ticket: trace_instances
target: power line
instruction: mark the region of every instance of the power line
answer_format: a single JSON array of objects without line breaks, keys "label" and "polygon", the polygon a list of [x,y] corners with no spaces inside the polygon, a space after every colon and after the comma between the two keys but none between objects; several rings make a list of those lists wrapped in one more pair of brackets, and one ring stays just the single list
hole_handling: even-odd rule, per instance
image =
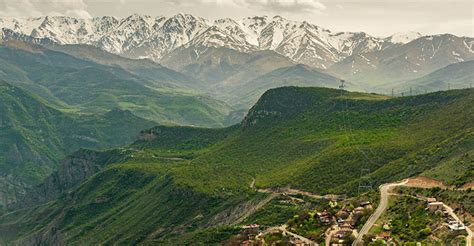
[{"label": "power line", "polygon": [[[343,118],[343,127],[348,141],[348,145],[352,150],[352,141],[354,135],[352,131],[352,128],[348,122],[346,118],[346,113],[349,107],[348,105],[348,101],[347,97],[344,97],[345,80],[341,80],[341,84],[339,87],[341,91],[341,97],[344,101],[343,106],[344,104],[344,110],[342,114]],[[372,183],[368,174],[370,174],[370,168],[364,167],[368,164],[364,164],[361,168],[359,179],[358,194],[363,190],[372,189]],[[371,162],[367,154],[358,146],[354,145],[355,148],[360,152],[367,162]]]}]

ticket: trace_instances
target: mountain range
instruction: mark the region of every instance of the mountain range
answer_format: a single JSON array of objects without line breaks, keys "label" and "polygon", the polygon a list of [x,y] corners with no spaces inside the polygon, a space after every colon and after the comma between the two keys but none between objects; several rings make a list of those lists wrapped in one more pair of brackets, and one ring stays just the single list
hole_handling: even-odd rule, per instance
[{"label": "mountain range", "polygon": [[[13,18],[4,18],[0,20],[0,27],[10,29],[16,32],[38,38],[47,38],[59,44],[87,44],[92,45],[112,53],[134,58],[149,58],[158,62],[177,48],[202,47],[224,47],[243,52],[248,52],[258,50],[273,50],[297,62],[321,68],[325,68],[337,62],[350,55],[378,50],[389,46],[406,43],[422,35],[416,33],[402,34],[386,38],[376,38],[364,33],[335,33],[312,24],[305,22],[290,21],[279,16],[271,17],[251,17],[240,20],[222,19],[213,21],[187,14],[180,14],[170,17],[159,16],[155,17],[135,14],[128,17],[120,19],[112,17],[98,17],[91,19],[81,19],[69,17],[47,17],[23,19]],[[196,55],[203,51],[196,50]]]},{"label": "mountain range", "polygon": [[[162,65],[159,70],[169,68],[180,74],[167,70],[168,78],[180,77],[181,82],[169,81],[179,88],[190,88],[224,101],[238,110],[249,108],[256,100],[244,105],[227,93],[232,87],[241,84],[246,84],[277,69],[303,64],[320,72],[351,82],[351,90],[361,90],[374,91],[389,94],[391,89],[398,88],[400,84],[422,77],[452,64],[474,59],[474,37],[458,37],[450,34],[424,35],[416,32],[398,33],[388,37],[375,37],[363,32],[335,32],[304,21],[292,21],[279,16],[270,17],[264,16],[249,17],[237,20],[229,19],[210,20],[189,14],[179,14],[169,17],[161,16],[157,17],[135,14],[124,18],[117,18],[108,16],[85,19],[61,16],[50,16],[35,18],[0,18],[1,40],[21,40],[38,43],[60,51],[84,58],[85,53],[94,61],[111,59],[98,58],[113,54],[128,58],[141,60],[148,59]],[[159,66],[149,62],[146,69],[136,69],[150,78],[166,76],[152,71]],[[94,58],[90,57],[94,53],[93,48],[109,53],[94,54]],[[463,87],[468,87],[469,82],[462,82]],[[431,91],[439,89],[430,87]],[[276,87],[271,85],[265,89]]]},{"label": "mountain range", "polygon": [[275,199],[278,189],[287,188],[316,194],[359,195],[360,182],[367,182],[371,187],[417,175],[435,178],[450,184],[463,185],[473,181],[472,167],[474,152],[474,92],[471,88],[474,77],[474,38],[448,34],[424,35],[414,32],[395,34],[389,37],[375,37],[363,32],[334,32],[304,21],[292,21],[279,16],[211,20],[187,14],[155,17],[135,14],[124,18],[106,16],[87,19],[58,16],[31,18],[0,18],[0,208],[0,244],[13,245],[115,244],[216,245],[238,233],[244,224],[254,224],[256,213],[272,227],[309,208],[298,196],[288,198],[302,207],[289,210]]}]

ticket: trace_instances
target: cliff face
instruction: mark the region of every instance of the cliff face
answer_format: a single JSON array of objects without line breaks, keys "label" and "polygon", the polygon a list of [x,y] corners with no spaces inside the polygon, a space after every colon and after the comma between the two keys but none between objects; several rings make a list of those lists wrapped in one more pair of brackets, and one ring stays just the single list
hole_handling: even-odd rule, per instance
[{"label": "cliff face", "polygon": [[63,193],[75,187],[101,170],[105,166],[110,163],[119,161],[125,158],[125,151],[117,150],[102,152],[84,149],[81,149],[63,160],[58,170],[53,173],[41,184],[28,190],[24,196],[20,198],[17,202],[9,205],[8,209],[14,209],[30,207],[48,202],[57,198]]}]

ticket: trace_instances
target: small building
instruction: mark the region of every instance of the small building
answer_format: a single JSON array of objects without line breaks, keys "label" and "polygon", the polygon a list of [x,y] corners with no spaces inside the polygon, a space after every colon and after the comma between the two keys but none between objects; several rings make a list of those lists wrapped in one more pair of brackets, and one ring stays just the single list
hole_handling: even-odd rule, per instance
[{"label": "small building", "polygon": [[391,236],[391,232],[389,231],[383,231],[379,233],[376,237],[376,239],[382,239],[386,241],[388,241],[389,240]]},{"label": "small building", "polygon": [[430,202],[432,203],[428,203],[427,208],[430,212],[434,212],[439,211],[443,209],[444,205],[442,202]]},{"label": "small building", "polygon": [[342,229],[348,229],[352,230],[353,228],[354,227],[350,224],[346,222],[347,223],[343,223],[340,227]]},{"label": "small building", "polygon": [[243,229],[242,234],[249,235],[258,235],[259,233],[260,225],[256,224],[253,224],[249,225],[245,225],[241,228]]},{"label": "small building", "polygon": [[427,198],[427,203],[432,203],[437,202],[436,198]]},{"label": "small building", "polygon": [[356,214],[361,213],[359,214],[364,214],[365,212],[365,208],[363,207],[358,207],[354,209],[354,213]]},{"label": "small building", "polygon": [[240,246],[253,246],[254,245],[253,241],[249,240],[246,240],[242,242],[241,241]]},{"label": "small building", "polygon": [[350,219],[346,219],[345,222],[346,223],[352,226],[353,227],[355,227],[356,223],[357,225],[357,220],[356,220],[352,218]]},{"label": "small building", "polygon": [[332,219],[332,218],[331,214],[326,211],[322,211],[324,212],[319,212],[316,214],[318,218],[322,223],[326,224],[331,223]]},{"label": "small building", "polygon": [[344,210],[341,210],[336,213],[336,217],[340,218],[345,219],[349,217],[350,213]]},{"label": "small building", "polygon": [[370,205],[373,204],[369,201],[367,201],[360,203],[361,208],[362,207],[365,207]]},{"label": "small building", "polygon": [[336,237],[339,238],[345,238],[351,235],[354,232],[350,229],[342,229],[338,231],[335,234]]},{"label": "small building", "polygon": [[296,238],[290,243],[294,246],[305,246],[305,245],[304,241],[303,241],[298,238]]},{"label": "small building", "polygon": [[466,229],[465,225],[462,223],[458,221],[450,221],[448,225],[449,229],[452,231],[461,231]]}]

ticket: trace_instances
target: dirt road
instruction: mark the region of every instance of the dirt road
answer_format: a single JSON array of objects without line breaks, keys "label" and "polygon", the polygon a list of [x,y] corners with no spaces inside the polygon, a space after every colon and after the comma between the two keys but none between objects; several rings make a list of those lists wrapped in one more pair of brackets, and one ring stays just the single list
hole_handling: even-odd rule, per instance
[{"label": "dirt road", "polygon": [[305,245],[310,246],[315,246],[319,245],[315,242],[309,239],[294,233],[287,230],[286,225],[280,225],[282,226],[274,227],[270,228],[266,230],[266,233],[274,231],[280,231],[292,236],[299,239],[304,242]]}]

